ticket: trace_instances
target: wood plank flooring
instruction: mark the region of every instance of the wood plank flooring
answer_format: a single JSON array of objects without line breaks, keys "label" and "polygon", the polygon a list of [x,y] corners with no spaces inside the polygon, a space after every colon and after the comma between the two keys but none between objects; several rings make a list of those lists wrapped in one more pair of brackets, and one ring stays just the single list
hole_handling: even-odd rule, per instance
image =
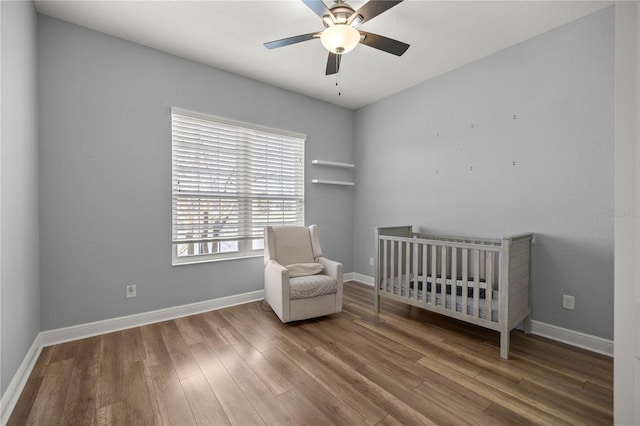
[{"label": "wood plank flooring", "polygon": [[9,425],[260,425],[319,424],[364,425],[394,425],[401,424],[486,425],[493,424],[596,425],[613,424],[613,359],[515,331],[511,335],[511,359],[500,359],[498,333],[384,299],[380,314],[373,313],[372,287],[352,282],[345,284],[344,312],[322,318],[283,325],[266,305],[256,302],[44,348],[10,418]]}]

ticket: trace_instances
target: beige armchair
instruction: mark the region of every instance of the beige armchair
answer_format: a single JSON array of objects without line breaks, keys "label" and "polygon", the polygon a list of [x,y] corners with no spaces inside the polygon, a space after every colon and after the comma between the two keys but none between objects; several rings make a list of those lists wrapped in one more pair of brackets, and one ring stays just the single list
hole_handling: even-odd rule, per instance
[{"label": "beige armchair", "polygon": [[293,226],[265,227],[264,255],[265,269],[264,273],[265,299],[283,323],[327,315],[342,311],[343,285],[343,264],[324,258],[320,244],[317,225],[306,226]]}]

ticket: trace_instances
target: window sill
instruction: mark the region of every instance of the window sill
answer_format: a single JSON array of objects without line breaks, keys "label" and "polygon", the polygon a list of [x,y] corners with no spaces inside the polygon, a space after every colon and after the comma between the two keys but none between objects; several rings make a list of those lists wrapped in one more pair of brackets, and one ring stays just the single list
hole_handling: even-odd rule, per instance
[{"label": "window sill", "polygon": [[262,257],[265,256],[261,253],[259,254],[244,256],[234,256],[215,258],[199,259],[179,260],[181,261],[172,260],[172,266],[180,266],[198,264],[208,263],[212,263],[226,261],[249,259]]}]

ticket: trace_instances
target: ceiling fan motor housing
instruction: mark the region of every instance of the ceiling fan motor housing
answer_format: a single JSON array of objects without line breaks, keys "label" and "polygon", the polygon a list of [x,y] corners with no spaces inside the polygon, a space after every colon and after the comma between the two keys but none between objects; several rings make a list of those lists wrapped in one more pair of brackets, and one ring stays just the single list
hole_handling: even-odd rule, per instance
[{"label": "ceiling fan motor housing", "polygon": [[[335,24],[346,24],[349,18],[356,11],[349,5],[341,1],[338,1],[329,8],[336,21]],[[324,26],[327,27],[334,24],[334,23],[329,15],[324,15],[323,20]]]}]

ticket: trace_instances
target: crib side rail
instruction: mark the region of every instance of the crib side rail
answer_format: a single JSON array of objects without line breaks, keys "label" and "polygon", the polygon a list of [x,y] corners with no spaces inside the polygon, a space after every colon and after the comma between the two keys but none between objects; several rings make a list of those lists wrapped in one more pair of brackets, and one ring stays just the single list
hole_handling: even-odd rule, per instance
[{"label": "crib side rail", "polygon": [[383,235],[377,235],[376,241],[378,249],[375,281],[377,301],[379,293],[386,294],[405,299],[412,303],[418,303],[430,306],[436,310],[448,311],[454,316],[473,316],[479,322],[485,321],[496,323],[498,319],[492,317],[494,290],[498,288],[499,281],[498,277],[501,247],[493,242],[464,242]]},{"label": "crib side rail", "polygon": [[456,243],[467,243],[499,246],[503,243],[501,239],[495,239],[472,237],[458,237],[434,234],[424,233],[414,233],[413,236],[417,238],[427,240],[446,241]]},{"label": "crib side rail", "polygon": [[379,235],[377,239],[379,240],[383,240],[407,242],[417,242],[421,244],[428,244],[439,245],[447,247],[452,247],[483,250],[497,252],[501,252],[501,244],[494,244],[500,240],[466,240],[468,239],[461,240],[449,238],[446,239],[424,238],[419,237],[424,234],[415,234],[411,237],[403,237],[383,235]]}]

